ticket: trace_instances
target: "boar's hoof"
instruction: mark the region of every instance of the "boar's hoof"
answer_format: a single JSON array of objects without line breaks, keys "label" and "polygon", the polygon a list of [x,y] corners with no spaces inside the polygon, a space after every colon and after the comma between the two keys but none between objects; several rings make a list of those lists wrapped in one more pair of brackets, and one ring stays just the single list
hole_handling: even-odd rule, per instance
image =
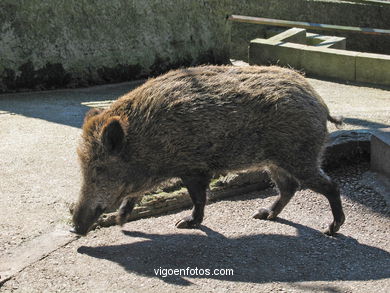
[{"label": "boar's hoof", "polygon": [[69,232],[76,234],[77,234],[77,232],[75,228],[73,227],[69,229]]},{"label": "boar's hoof", "polygon": [[192,216],[188,216],[178,221],[175,225],[177,228],[184,229],[198,228],[200,226],[200,222],[196,222],[193,218]]},{"label": "boar's hoof", "polygon": [[337,228],[336,225],[333,221],[329,226],[323,233],[329,236],[334,236],[335,234],[339,229],[340,225],[339,224]]},{"label": "boar's hoof", "polygon": [[336,233],[340,228],[342,224],[342,222],[333,222],[329,225],[328,229],[326,229],[323,233],[329,236],[334,236]]},{"label": "boar's hoof", "polygon": [[269,209],[263,208],[261,208],[251,216],[256,219],[268,220],[271,220],[275,218],[274,214]]}]

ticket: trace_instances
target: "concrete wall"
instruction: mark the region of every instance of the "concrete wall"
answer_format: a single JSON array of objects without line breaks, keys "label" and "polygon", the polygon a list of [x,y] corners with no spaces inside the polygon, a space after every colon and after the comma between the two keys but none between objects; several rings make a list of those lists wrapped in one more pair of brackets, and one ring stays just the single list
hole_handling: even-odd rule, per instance
[{"label": "concrete wall", "polygon": [[33,89],[80,86],[129,80],[152,74],[157,74],[173,67],[206,63],[223,63],[228,61],[230,31],[225,17],[228,13],[228,6],[225,1],[211,0],[198,1],[168,0],[98,0],[94,1],[84,0],[0,0],[0,92],[26,88]]},{"label": "concrete wall", "polygon": [[[390,3],[386,4],[371,3],[362,1],[357,2],[330,0],[296,0],[292,1],[284,0],[246,0],[244,1],[237,1],[233,9],[234,14],[299,21],[312,22],[339,25],[377,28],[390,29]],[[382,36],[366,35],[354,33],[341,33],[325,31],[312,31],[317,33],[321,33],[325,35],[331,35],[347,37],[347,50],[386,54],[390,54],[390,36]],[[235,59],[247,60],[248,56],[248,49],[249,41],[255,38],[266,38],[265,33],[266,27],[261,25],[240,23],[233,23],[231,40],[232,42],[231,57]]]},{"label": "concrete wall", "polygon": [[[232,57],[246,59],[249,40],[258,37],[263,37],[264,27],[259,25],[235,24],[225,21],[228,14],[237,14],[345,25],[369,26],[383,28],[390,28],[390,5],[383,6],[345,3],[345,1],[319,0],[127,0],[52,0],[48,1],[34,0],[0,0],[0,92],[28,89],[44,89],[83,86],[94,84],[125,81],[163,72],[170,68],[205,63],[228,63],[230,44],[230,31],[232,27]],[[347,45],[349,49],[390,54],[390,37],[374,36],[348,35]]]}]

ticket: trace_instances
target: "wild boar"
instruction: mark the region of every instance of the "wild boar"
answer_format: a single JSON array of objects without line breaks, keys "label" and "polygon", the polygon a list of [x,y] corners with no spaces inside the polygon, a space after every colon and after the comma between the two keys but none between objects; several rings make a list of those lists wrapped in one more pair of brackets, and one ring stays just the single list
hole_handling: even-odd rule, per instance
[{"label": "wild boar", "polygon": [[337,232],[345,220],[338,187],[320,168],[321,157],[327,136],[327,121],[341,125],[341,120],[331,116],[325,103],[303,76],[292,70],[275,66],[267,67],[202,66],[172,71],[152,79],[117,100],[106,110],[91,110],[85,117],[81,142],[78,151],[83,177],[81,192],[73,214],[74,231],[84,236],[92,225],[105,210],[119,208],[118,223],[123,224],[138,198],[160,183],[174,177],[180,178],[187,189],[194,205],[192,214],[176,223],[177,228],[194,228],[199,226],[203,220],[207,189],[213,174],[250,168],[266,168],[281,193],[271,207],[259,209],[252,217],[260,219],[274,219],[282,210],[300,186],[322,194],[329,200],[334,219],[325,233],[332,235]]}]

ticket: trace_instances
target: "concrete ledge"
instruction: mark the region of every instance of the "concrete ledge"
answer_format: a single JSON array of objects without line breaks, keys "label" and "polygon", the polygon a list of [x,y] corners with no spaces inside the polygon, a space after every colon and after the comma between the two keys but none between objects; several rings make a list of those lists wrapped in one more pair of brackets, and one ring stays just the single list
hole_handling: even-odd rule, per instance
[{"label": "concrete ledge", "polygon": [[[302,44],[306,44],[306,30],[298,28],[292,28],[282,32],[274,31],[270,31],[271,38],[265,39],[256,39],[251,41],[251,45],[249,48],[250,51],[249,56],[253,56],[255,60],[265,63],[276,63],[281,65],[294,67],[296,68],[300,67],[300,61],[301,47],[297,43]],[[290,48],[295,46],[293,45],[297,45],[296,49]],[[283,45],[288,41],[288,46]]]},{"label": "concrete ledge", "polygon": [[346,37],[326,36],[322,35],[313,33],[308,33],[306,34],[307,40],[306,44],[308,45],[324,47],[345,50],[346,48]]},{"label": "concrete ledge", "polygon": [[318,46],[344,50],[346,49],[346,38],[340,37],[331,37],[318,44]]},{"label": "concrete ledge", "polygon": [[359,52],[353,52],[329,48],[325,48],[292,43],[286,43],[274,44],[270,43],[266,40],[260,39],[256,39],[250,42],[249,53],[249,62],[251,65],[258,64],[263,64],[267,65],[272,64],[277,64],[281,66],[290,66],[298,70],[303,69],[308,74],[335,78],[353,81],[355,80],[355,58]]},{"label": "concrete ledge", "polygon": [[[343,50],[345,47],[345,38],[324,36],[312,34],[306,34],[307,43],[312,45],[306,45],[302,44],[302,31],[294,30],[291,29],[267,39],[262,39],[258,38],[251,41],[249,48],[249,63],[252,65],[266,65],[275,64],[283,66],[289,66],[299,70],[302,70],[309,75],[321,76],[351,81],[355,81],[373,83],[383,85],[390,85],[390,55],[385,55]],[[285,41],[297,37],[299,44]]]},{"label": "concrete ledge", "polygon": [[374,132],[371,138],[371,170],[378,173],[383,175],[390,180],[390,128],[379,129]]},{"label": "concrete ledge", "polygon": [[326,169],[330,169],[335,168],[343,164],[347,165],[353,163],[364,161],[369,161],[371,149],[370,144],[371,131],[367,130],[340,130],[330,134],[328,141],[326,145],[326,150],[324,154],[323,163],[323,167]]},{"label": "concrete ledge", "polygon": [[305,29],[297,28],[291,28],[287,30],[286,30],[267,39],[267,42],[271,44],[277,44],[281,42],[288,42],[301,44],[305,44],[306,42],[306,31]]},{"label": "concrete ledge", "polygon": [[249,65],[259,64],[263,64],[268,65],[273,64],[277,64],[281,66],[290,66],[297,69],[301,68],[302,53],[305,46],[306,45],[302,45],[293,43],[282,43],[278,45],[271,44],[266,41],[262,39],[256,39],[250,42],[249,51]]},{"label": "concrete ledge", "polygon": [[356,57],[356,81],[382,84],[386,85],[390,85],[390,55],[375,54],[369,53],[358,53]]},{"label": "concrete ledge", "polygon": [[355,58],[358,53],[348,51],[329,48],[325,48],[312,46],[305,46],[302,50],[300,64],[307,74],[322,76],[346,80],[355,81]]}]

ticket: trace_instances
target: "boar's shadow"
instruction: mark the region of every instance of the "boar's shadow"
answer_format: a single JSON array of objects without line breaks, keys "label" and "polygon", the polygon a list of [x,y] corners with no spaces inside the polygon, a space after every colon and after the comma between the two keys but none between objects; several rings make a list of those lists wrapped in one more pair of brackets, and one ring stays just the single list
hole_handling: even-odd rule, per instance
[{"label": "boar's shadow", "polygon": [[[355,239],[338,234],[335,238],[326,237],[322,233],[310,228],[285,220],[278,219],[278,223],[294,226],[297,230],[297,236],[262,234],[233,238],[228,238],[204,226],[200,228],[207,235],[181,234],[169,234],[165,235],[123,231],[126,236],[145,238],[137,242],[128,244],[94,247],[80,247],[77,252],[97,258],[113,261],[124,267],[127,272],[160,279],[168,283],[179,285],[191,285],[190,278],[207,278],[237,282],[263,283],[274,282],[329,281],[342,280],[374,280],[390,278],[390,253],[378,248],[358,243]],[[164,277],[156,275],[155,270],[162,269],[187,269],[210,269],[211,275],[169,276]],[[212,275],[213,269],[234,269],[234,275]]]}]

